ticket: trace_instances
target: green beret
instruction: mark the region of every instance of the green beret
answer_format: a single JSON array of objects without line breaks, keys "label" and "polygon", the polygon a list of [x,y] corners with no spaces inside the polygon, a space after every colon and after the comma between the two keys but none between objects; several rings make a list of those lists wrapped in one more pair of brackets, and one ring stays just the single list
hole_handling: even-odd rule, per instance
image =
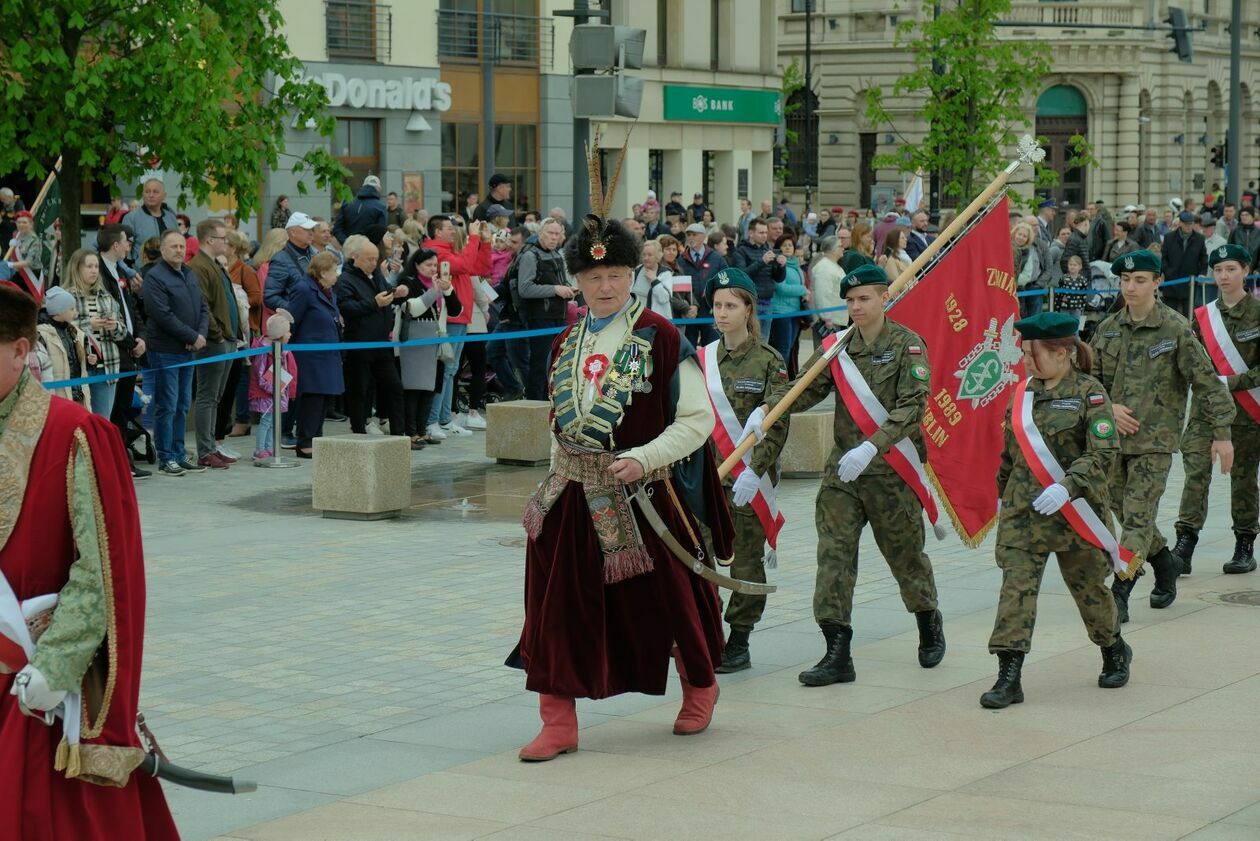
[{"label": "green beret", "polygon": [[751,294],[755,301],[757,297],[757,290],[753,281],[742,269],[734,267],[728,267],[714,274],[707,283],[705,293],[708,300],[712,303],[714,293],[721,289],[741,289]]},{"label": "green beret", "polygon": [[1016,321],[1014,327],[1020,334],[1023,339],[1052,339],[1076,336],[1079,329],[1079,322],[1077,317],[1061,312],[1044,311],[1036,315]]},{"label": "green beret", "polygon": [[873,263],[865,263],[856,267],[842,278],[840,290],[842,297],[846,296],[849,291],[860,286],[877,285],[889,286],[890,282],[884,269]]},{"label": "green beret", "polygon": [[1111,264],[1111,273],[1118,276],[1123,273],[1137,271],[1149,271],[1158,275],[1162,275],[1162,266],[1160,258],[1151,251],[1144,249],[1123,255]]},{"label": "green beret", "polygon": [[1214,249],[1210,252],[1208,261],[1209,267],[1213,267],[1219,263],[1231,260],[1237,261],[1242,267],[1247,268],[1251,263],[1251,255],[1246,247],[1236,244],[1227,244]]}]

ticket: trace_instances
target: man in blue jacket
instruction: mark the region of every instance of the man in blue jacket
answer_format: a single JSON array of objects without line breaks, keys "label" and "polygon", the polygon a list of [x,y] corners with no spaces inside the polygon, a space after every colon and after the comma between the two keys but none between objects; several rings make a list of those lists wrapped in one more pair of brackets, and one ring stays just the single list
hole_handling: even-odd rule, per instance
[{"label": "man in blue jacket", "polygon": [[290,293],[305,275],[310,259],[317,253],[312,246],[313,232],[318,223],[303,212],[294,212],[289,217],[286,229],[288,243],[270,261],[264,291],[264,302],[269,309],[288,308]]},{"label": "man in blue jacket", "polygon": [[351,235],[365,233],[369,227],[376,225],[386,226],[388,216],[386,204],[380,195],[381,184],[377,175],[368,175],[364,180],[354,199],[342,206],[334,225],[333,233],[338,242],[344,242]]},{"label": "man in blue jacket", "polygon": [[187,414],[191,403],[193,367],[170,367],[193,360],[194,353],[206,347],[209,324],[209,312],[196,277],[184,264],[187,243],[176,226],[163,232],[161,239],[161,259],[148,271],[143,290],[147,318],[145,341],[148,361],[152,368],[146,375],[155,378],[154,406],[154,438],[162,475],[181,476],[188,471],[205,470],[187,457],[184,440]]}]

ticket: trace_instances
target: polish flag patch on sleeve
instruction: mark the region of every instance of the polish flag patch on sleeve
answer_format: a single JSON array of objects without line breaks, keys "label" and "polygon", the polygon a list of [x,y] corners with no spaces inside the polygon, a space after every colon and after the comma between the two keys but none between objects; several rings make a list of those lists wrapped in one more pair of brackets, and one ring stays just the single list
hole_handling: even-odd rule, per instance
[{"label": "polish flag patch on sleeve", "polygon": [[907,348],[907,353],[913,356],[922,355],[922,347],[919,345],[909,345]]},{"label": "polish flag patch on sleeve", "polygon": [[1088,395],[1088,404],[1092,407],[1102,406],[1105,402],[1105,395],[1098,393],[1092,393]]}]

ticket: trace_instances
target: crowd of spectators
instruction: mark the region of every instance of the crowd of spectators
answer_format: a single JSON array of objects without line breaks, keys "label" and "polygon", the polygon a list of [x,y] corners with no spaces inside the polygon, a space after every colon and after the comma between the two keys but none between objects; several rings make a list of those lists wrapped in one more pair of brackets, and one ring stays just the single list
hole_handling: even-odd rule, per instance
[{"label": "crowd of spectators", "polygon": [[[228,468],[244,457],[230,442],[254,434],[253,459],[274,456],[272,409],[280,401],[280,446],[309,459],[326,420],[348,421],[353,433],[405,435],[415,451],[486,429],[486,400],[546,399],[551,332],[516,338],[520,331],[553,331],[576,318],[581,301],[561,254],[575,227],[560,207],[544,214],[514,207],[511,179],[494,174],[484,195],[469,194],[456,213],[405,212],[395,191],[384,194],[378,176],[368,175],[353,197],[326,219],[290,208],[288,196],[278,197],[257,243],[227,214],[194,222],[169,208],[161,180],[148,180],[137,203],[112,202],[91,249],[76,249],[58,273],[48,272],[32,369],[45,383],[106,374],[112,380],[58,388],[57,392],[114,421],[135,458],[148,447],[163,475]],[[643,238],[632,294],[657,313],[675,319],[693,345],[715,340],[705,285],[728,265],[742,268],[754,282],[762,333],[795,373],[804,329],[815,342],[848,324],[839,290],[844,274],[865,263],[880,265],[891,280],[903,273],[952,219],[948,212],[934,224],[925,209],[907,211],[901,198],[886,212],[831,207],[798,215],[788,200],[741,201],[738,218],[719,222],[698,192],[686,205],[677,191],[663,204],[651,190],[623,223]],[[1165,279],[1205,275],[1208,252],[1227,242],[1245,246],[1260,266],[1260,228],[1252,186],[1240,210],[1213,191],[1201,205],[1175,198],[1163,209],[1128,204],[1116,213],[1100,201],[1075,209],[1042,200],[1034,214],[1011,213],[1012,260],[1025,315],[1049,306],[1078,315],[1084,331],[1113,305],[1115,282],[1106,268],[1123,254],[1145,247],[1163,255]],[[20,198],[0,187],[0,234],[13,246],[0,280],[21,269],[43,274],[42,243]],[[274,340],[297,344],[380,343],[377,348],[285,352],[278,377],[270,353],[237,358],[235,350],[270,347]],[[1185,309],[1190,291],[1186,283],[1163,289],[1165,302]],[[194,413],[194,454],[186,449],[187,413]],[[488,341],[460,342],[468,334],[496,334]],[[434,340],[421,346],[394,346],[417,339]],[[150,475],[133,461],[133,477]]]}]

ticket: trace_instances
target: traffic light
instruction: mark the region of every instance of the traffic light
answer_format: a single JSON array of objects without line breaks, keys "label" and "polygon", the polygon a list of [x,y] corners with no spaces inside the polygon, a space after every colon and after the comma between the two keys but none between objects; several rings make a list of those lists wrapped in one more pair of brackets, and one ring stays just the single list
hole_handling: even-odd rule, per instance
[{"label": "traffic light", "polygon": [[638,118],[644,85],[642,79],[624,75],[619,71],[642,68],[646,29],[602,24],[582,24],[574,27],[570,43],[570,52],[575,74],[573,81],[572,98],[575,117],[602,117],[617,116]]},{"label": "traffic light", "polygon": [[1184,62],[1191,62],[1193,51],[1186,13],[1182,8],[1169,6],[1168,15],[1163,21],[1171,26],[1172,31],[1166,35],[1174,40],[1174,45],[1170,51],[1176,53],[1179,59]]}]

